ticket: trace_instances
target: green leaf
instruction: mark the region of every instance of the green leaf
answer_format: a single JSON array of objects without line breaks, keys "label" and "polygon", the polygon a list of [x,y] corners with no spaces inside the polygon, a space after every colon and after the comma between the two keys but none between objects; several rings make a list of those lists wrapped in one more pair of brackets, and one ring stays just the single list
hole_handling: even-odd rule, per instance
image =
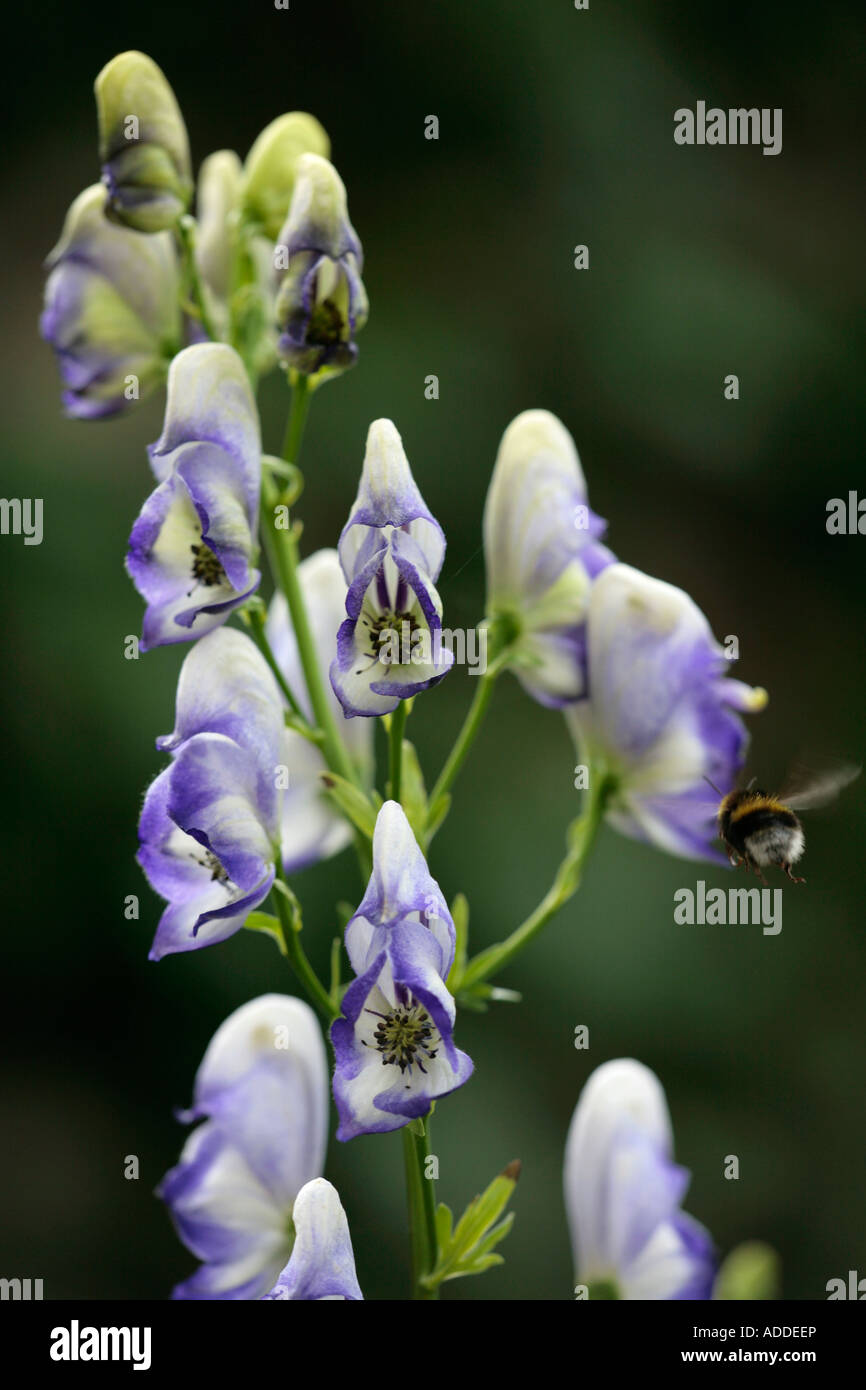
[{"label": "green leaf", "polygon": [[504,1239],[513,1225],[514,1213],[509,1213],[502,1221],[498,1220],[514,1190],[520,1170],[520,1164],[515,1161],[493,1180],[486,1190],[471,1202],[453,1230],[451,1211],[441,1203],[436,1213],[437,1242],[439,1253],[435,1268],[424,1282],[431,1289],[448,1280],[480,1273],[504,1261],[501,1255],[492,1253],[494,1247]]},{"label": "green leaf", "polygon": [[442,1251],[450,1242],[452,1234],[452,1227],[453,1219],[451,1210],[446,1204],[440,1203],[436,1210],[435,1216],[437,1240],[437,1248]]},{"label": "green leaf", "polygon": [[249,914],[244,924],[246,929],[262,932],[274,939],[282,955],[287,955],[287,949],[282,926],[277,918],[264,912],[255,911]]},{"label": "green leaf", "polygon": [[376,819],[376,808],[369,798],[361,791],[347,780],[332,772],[320,773],[322,783],[329,798],[347,818],[367,839],[372,840]]},{"label": "green leaf", "polygon": [[456,937],[455,957],[446,984],[451,993],[455,995],[459,987],[459,983],[466,966],[468,945],[469,903],[464,894],[458,892],[451,906],[451,912],[455,927]]},{"label": "green leaf", "polygon": [[460,989],[459,982],[456,990],[452,990],[459,1005],[472,1011],[481,1012],[487,1011],[488,1002],[501,1002],[520,1003],[523,996],[517,991],[498,986],[492,985],[485,981],[481,981],[464,989]]},{"label": "green leaf", "polygon": [[342,942],[341,937],[335,937],[332,942],[330,962],[330,997],[336,1009],[338,1009],[341,1001],[341,961],[340,957]]},{"label": "green leaf", "polygon": [[429,809],[426,830],[426,836],[428,844],[447,816],[451,805],[451,797],[449,793],[443,793]]},{"label": "green leaf", "polygon": [[714,1300],[775,1300],[779,1298],[781,1268],[779,1256],[769,1245],[756,1241],[749,1241],[738,1246],[725,1258],[717,1277],[713,1293]]}]

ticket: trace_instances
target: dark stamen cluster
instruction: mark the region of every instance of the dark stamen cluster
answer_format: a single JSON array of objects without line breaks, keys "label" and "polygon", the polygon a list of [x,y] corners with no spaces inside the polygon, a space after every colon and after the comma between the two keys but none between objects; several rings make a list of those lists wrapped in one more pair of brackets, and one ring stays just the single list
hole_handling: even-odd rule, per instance
[{"label": "dark stamen cluster", "polygon": [[374,619],[363,612],[360,621],[368,630],[369,648],[364,654],[375,660],[379,658],[383,641],[391,634],[395,636],[398,643],[402,643],[404,635],[403,623],[408,625],[407,641],[411,643],[413,633],[422,626],[414,614],[387,610]]},{"label": "dark stamen cluster", "polygon": [[229,874],[215,854],[211,850],[206,850],[203,857],[191,856],[202,867],[210,870],[211,880],[226,884],[230,882]]},{"label": "dark stamen cluster", "polygon": [[421,1072],[427,1074],[421,1056],[430,1061],[436,1057],[440,1039],[429,1015],[419,1004],[411,1002],[407,1005],[399,1005],[385,1015],[373,1010],[365,1010],[380,1019],[374,1032],[374,1046],[382,1056],[382,1065],[398,1065],[401,1072],[411,1071],[413,1065],[417,1065]]},{"label": "dark stamen cluster", "polygon": [[204,542],[190,547],[193,556],[192,575],[199,582],[208,587],[214,586],[225,582],[227,578],[223,566],[212,550]]},{"label": "dark stamen cluster", "polygon": [[306,334],[306,343],[323,346],[330,346],[340,342],[342,334],[342,319],[339,310],[331,300],[327,299],[315,306],[310,316]]}]

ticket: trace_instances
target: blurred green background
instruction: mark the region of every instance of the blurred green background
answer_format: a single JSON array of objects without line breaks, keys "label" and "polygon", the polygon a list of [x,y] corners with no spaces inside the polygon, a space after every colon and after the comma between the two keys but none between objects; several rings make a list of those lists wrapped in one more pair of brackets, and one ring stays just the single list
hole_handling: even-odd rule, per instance
[{"label": "blurred green background", "polygon": [[[161,431],[161,397],[119,421],[86,425],[61,418],[53,356],[37,336],[42,268],[72,197],[98,176],[92,78],[115,51],[142,47],[164,67],[187,118],[196,164],[215,147],[247,149],[260,129],[283,109],[311,109],[327,126],[365,252],[371,312],[358,367],[315,400],[305,447],[305,550],[334,543],[354,494],[368,422],[384,414],[397,421],[417,480],[449,538],[441,589],[449,626],[473,625],[483,608],[480,514],[499,436],[518,410],[544,405],[569,426],[617,555],[690,591],[720,636],[739,635],[742,677],[770,688],[770,708],[755,720],[750,771],[776,785],[793,759],[816,748],[862,761],[863,538],[826,535],[825,502],[861,484],[864,394],[862,98],[865,21],[858,5],[595,4],[580,14],[569,0],[382,3],[123,7],[75,2],[18,12],[18,44],[5,83],[11,125],[2,151],[4,495],[44,497],[45,542],[0,538],[7,652],[2,690],[6,999],[0,1159],[0,1274],[44,1278],[46,1297],[161,1298],[194,1267],[151,1191],[183,1143],[171,1107],[188,1103],[195,1068],[214,1029],[243,1000],[293,983],[269,941],[243,933],[220,947],[151,965],[145,958],[160,907],[133,862],[140,795],[161,763],[152,740],[171,728],[180,647],[124,661],[123,636],[140,631],[141,603],[121,568],[128,530],[151,483],[143,447]],[[654,1068],[668,1091],[679,1158],[694,1174],[686,1207],[711,1229],[722,1252],[748,1236],[766,1239],[782,1252],[785,1298],[824,1298],[827,1279],[866,1269],[863,782],[834,810],[808,819],[807,888],[784,890],[784,931],[674,925],[673,892],[698,880],[729,886],[725,872],[673,860],[604,831],[579,895],[501,983],[522,989],[523,1004],[460,1017],[457,1042],[476,1060],[475,1079],[436,1111],[441,1198],[460,1208],[513,1156],[525,1163],[503,1268],[447,1288],[448,1297],[569,1299],[573,1275],[561,1197],[561,1154],[571,1110],[591,1068],[628,1054]],[[447,894],[468,893],[474,949],[500,938],[532,908],[550,883],[576,803],[572,751],[562,719],[533,705],[510,677],[504,679],[430,863]],[[330,1144],[327,1170],[347,1208],[366,1297],[405,1297],[408,1270],[399,1136]],[[784,152],[674,145],[673,110],[696,103],[784,108]],[[359,896],[350,855],[298,877],[311,956],[323,970],[335,925],[333,899]],[[474,688],[461,669],[417,703],[411,729],[429,774],[439,769]],[[280,440],[286,395],[276,376],[261,391],[266,448]],[[141,921],[124,921],[123,898],[140,894]],[[740,401],[723,399],[724,375],[740,376]],[[589,244],[590,271],[573,269],[575,244]],[[123,1179],[126,1154],[140,1156],[141,1180]],[[439,142],[424,140],[425,115],[440,116]],[[440,400],[424,400],[424,377],[440,376]],[[740,1181],[722,1178],[729,1153],[740,1156]],[[579,1023],[590,1027],[589,1053],[571,1044]]]}]

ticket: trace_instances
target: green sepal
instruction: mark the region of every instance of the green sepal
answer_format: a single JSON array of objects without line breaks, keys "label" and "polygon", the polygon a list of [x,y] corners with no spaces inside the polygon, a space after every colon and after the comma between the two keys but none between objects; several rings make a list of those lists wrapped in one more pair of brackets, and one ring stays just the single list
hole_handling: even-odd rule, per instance
[{"label": "green sepal", "polygon": [[270,914],[264,912],[254,911],[247,918],[244,924],[245,929],[261,932],[272,937],[275,941],[281,954],[285,957],[288,953],[282,926],[278,919]]},{"label": "green sepal", "polygon": [[320,774],[322,783],[327,795],[346,817],[368,840],[372,840],[377,817],[378,809],[370,798],[351,783],[337,774],[330,771]]},{"label": "green sepal", "polygon": [[725,1301],[770,1301],[779,1299],[780,1283],[780,1260],[776,1251],[767,1244],[757,1241],[749,1241],[741,1244],[728,1254],[718,1273],[713,1292],[713,1299]]},{"label": "green sepal", "polygon": [[409,1122],[408,1126],[409,1132],[419,1138],[425,1138],[426,1132],[423,1118],[418,1117]]},{"label": "green sepal", "polygon": [[436,1212],[437,1243],[439,1252],[435,1269],[423,1280],[427,1288],[434,1289],[448,1280],[482,1273],[503,1261],[503,1256],[493,1253],[494,1247],[506,1237],[513,1224],[514,1212],[500,1219],[516,1185],[520,1170],[520,1163],[515,1161],[493,1180],[485,1191],[471,1202],[452,1231],[452,1212],[441,1203]]}]

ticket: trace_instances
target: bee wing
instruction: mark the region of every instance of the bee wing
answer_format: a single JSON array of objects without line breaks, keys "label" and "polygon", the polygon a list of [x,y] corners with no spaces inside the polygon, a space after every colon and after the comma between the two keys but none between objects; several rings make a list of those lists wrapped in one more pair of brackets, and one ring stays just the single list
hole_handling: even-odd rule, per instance
[{"label": "bee wing", "polygon": [[860,775],[861,769],[859,765],[844,762],[820,773],[810,773],[804,770],[793,773],[786,788],[780,795],[780,800],[793,810],[815,808],[826,804],[835,798],[841,790]]}]

